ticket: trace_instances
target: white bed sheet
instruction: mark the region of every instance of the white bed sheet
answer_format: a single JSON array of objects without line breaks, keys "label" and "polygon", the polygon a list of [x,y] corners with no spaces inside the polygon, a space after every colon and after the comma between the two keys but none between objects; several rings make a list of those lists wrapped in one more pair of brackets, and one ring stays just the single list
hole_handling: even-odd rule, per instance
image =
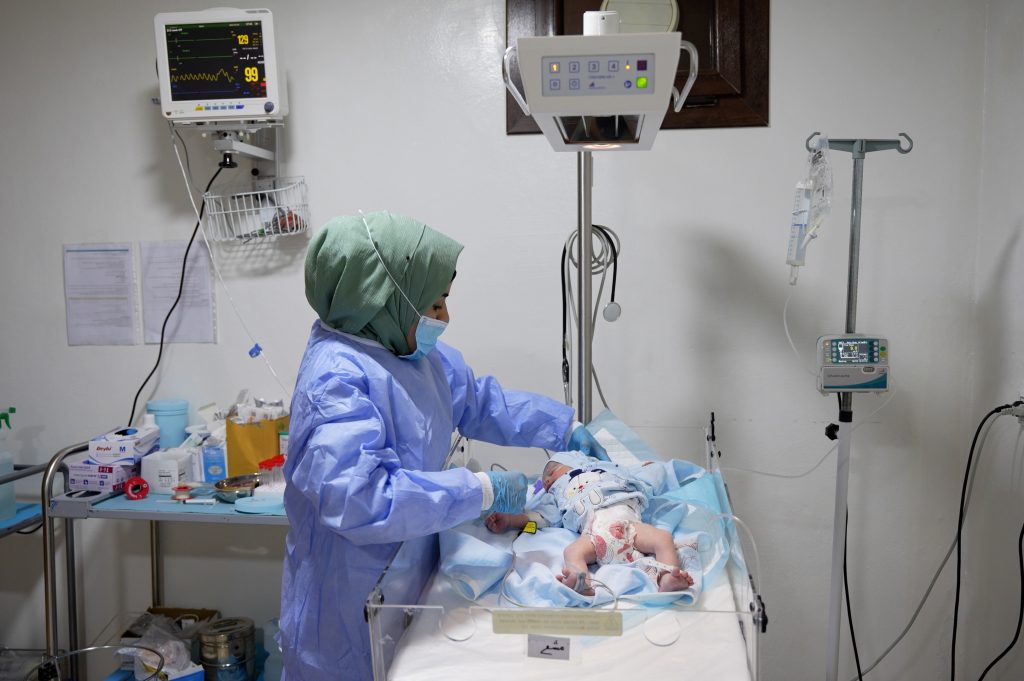
[{"label": "white bed sheet", "polygon": [[[753,678],[748,668],[747,649],[729,582],[723,570],[706,590],[697,606],[685,609],[650,610],[624,605],[624,634],[620,637],[572,636],[570,642],[572,654],[568,661],[526,657],[526,635],[492,634],[490,613],[475,608],[469,624],[468,602],[454,592],[446,579],[434,574],[421,605],[444,606],[450,634],[460,639],[474,632],[466,641],[453,641],[440,631],[439,618],[430,612],[418,613],[398,644],[387,677],[389,681],[448,681],[453,678],[492,681],[546,681],[566,675],[583,679],[621,679],[636,675],[651,679],[737,681],[749,681]],[[487,596],[476,604],[485,607],[495,605],[495,596]],[[649,638],[664,644],[673,641],[670,645],[655,646]],[[745,618],[748,632],[751,622]]]}]

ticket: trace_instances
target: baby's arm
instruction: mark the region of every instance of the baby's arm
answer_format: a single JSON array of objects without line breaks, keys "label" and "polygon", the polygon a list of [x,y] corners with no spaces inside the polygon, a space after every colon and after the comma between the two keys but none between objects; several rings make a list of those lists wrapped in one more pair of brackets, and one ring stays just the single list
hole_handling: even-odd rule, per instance
[{"label": "baby's arm", "polygon": [[502,533],[511,529],[522,530],[531,519],[527,513],[516,514],[497,512],[493,512],[485,520],[486,527],[493,533]]},{"label": "baby's arm", "polygon": [[527,510],[523,513],[515,514],[495,512],[488,515],[485,521],[485,525],[492,533],[501,533],[511,530],[522,530],[531,522],[536,523],[537,529],[559,525],[561,518],[561,512],[558,508],[553,496],[546,491],[537,495],[527,503]]}]

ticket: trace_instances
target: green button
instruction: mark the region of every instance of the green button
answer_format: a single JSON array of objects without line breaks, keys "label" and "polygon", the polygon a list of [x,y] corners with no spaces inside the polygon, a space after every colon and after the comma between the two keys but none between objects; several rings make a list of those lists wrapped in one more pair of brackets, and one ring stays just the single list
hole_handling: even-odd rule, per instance
[{"label": "green button", "polygon": [[636,79],[636,87],[639,89],[646,89],[648,85],[648,77],[641,76]]}]

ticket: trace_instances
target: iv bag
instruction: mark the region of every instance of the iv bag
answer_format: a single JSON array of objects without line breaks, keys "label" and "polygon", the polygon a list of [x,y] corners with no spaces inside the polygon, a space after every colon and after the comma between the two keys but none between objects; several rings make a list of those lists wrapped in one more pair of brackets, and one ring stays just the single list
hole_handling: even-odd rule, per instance
[{"label": "iv bag", "polygon": [[811,184],[811,197],[809,219],[809,234],[812,239],[817,229],[824,221],[830,212],[833,192],[833,176],[827,136],[819,136],[816,143],[817,148],[810,152],[808,160],[808,178]]},{"label": "iv bag", "polygon": [[830,212],[833,186],[831,162],[827,137],[819,136],[814,149],[809,152],[806,177],[797,183],[793,203],[789,240],[787,254],[787,262],[791,267],[790,284],[795,286],[799,267],[805,264],[806,247],[811,240],[817,236],[817,231]]}]

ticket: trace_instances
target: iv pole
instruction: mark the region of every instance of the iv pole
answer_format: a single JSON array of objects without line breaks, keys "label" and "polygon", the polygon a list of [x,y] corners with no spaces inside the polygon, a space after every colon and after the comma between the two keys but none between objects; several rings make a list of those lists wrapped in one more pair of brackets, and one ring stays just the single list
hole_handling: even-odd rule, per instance
[{"label": "iv pole", "polygon": [[[852,392],[840,392],[836,486],[830,591],[830,605],[828,629],[828,667],[826,671],[826,681],[838,681],[838,660],[843,592],[843,573],[844,565],[850,452],[853,423]],[[846,322],[846,333],[855,334],[859,261],[863,166],[865,155],[874,151],[895,149],[902,154],[909,153],[913,147],[913,140],[906,133],[898,133],[908,143],[905,149],[900,139],[828,139],[827,144],[829,149],[851,153],[853,160],[853,187],[852,192]],[[804,141],[807,152],[814,152],[810,140],[821,133],[815,132]]]},{"label": "iv pole", "polygon": [[577,253],[578,317],[577,412],[576,419],[583,423],[589,423],[592,418],[592,343],[593,331],[592,284],[591,262],[593,249],[592,240],[592,207],[593,163],[592,152],[588,151],[577,152],[578,180],[578,224]]}]

